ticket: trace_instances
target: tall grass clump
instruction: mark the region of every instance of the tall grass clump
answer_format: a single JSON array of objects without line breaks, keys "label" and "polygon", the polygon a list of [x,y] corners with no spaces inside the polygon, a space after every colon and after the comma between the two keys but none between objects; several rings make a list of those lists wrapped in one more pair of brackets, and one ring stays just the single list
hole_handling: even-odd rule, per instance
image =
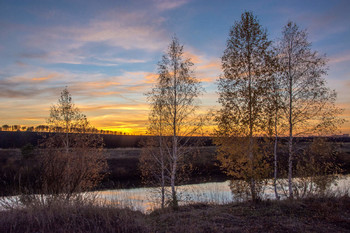
[{"label": "tall grass clump", "polygon": [[50,205],[31,205],[24,208],[15,208],[0,212],[0,232],[85,232],[150,232],[145,225],[142,213],[125,209],[115,208],[105,205],[96,206],[89,203],[70,203],[58,201],[50,203]]}]

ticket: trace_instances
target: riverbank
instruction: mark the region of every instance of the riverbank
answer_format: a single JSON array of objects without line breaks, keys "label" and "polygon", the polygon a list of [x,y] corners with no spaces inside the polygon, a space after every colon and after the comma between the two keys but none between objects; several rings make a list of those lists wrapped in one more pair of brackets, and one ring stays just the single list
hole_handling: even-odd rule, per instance
[{"label": "riverbank", "polygon": [[279,201],[264,201],[254,204],[250,202],[216,205],[200,204],[181,206],[176,211],[169,208],[162,210],[156,210],[148,214],[130,210],[111,207],[100,207],[89,205],[65,205],[59,204],[48,207],[34,206],[21,209],[16,209],[0,212],[0,232],[189,232],[315,232],[350,232],[350,197],[346,195],[341,197],[323,198],[313,198],[291,201],[287,200]]},{"label": "riverbank", "polygon": [[[0,149],[0,183],[4,184],[0,192],[0,196],[9,195],[16,195],[21,194],[24,190],[27,192],[36,193],[40,192],[40,184],[36,181],[40,180],[40,168],[37,163],[34,152],[33,157],[25,157],[20,149]],[[115,148],[111,149],[104,149],[109,169],[106,172],[106,176],[95,190],[102,190],[128,188],[144,187],[148,185],[142,182],[141,173],[139,169],[139,157],[141,152],[141,148]],[[218,165],[219,163],[216,158],[216,148],[213,146],[199,147],[200,156],[191,159],[188,163],[191,164],[191,168],[188,172],[187,179],[183,180],[181,184],[194,184],[199,183],[224,181],[229,179],[220,168]],[[350,174],[350,142],[346,142],[342,144],[338,157],[338,163],[340,164],[344,174]],[[281,164],[286,164],[287,158],[287,154],[281,154],[280,157]]]},{"label": "riverbank", "polygon": [[[40,188],[40,167],[37,161],[35,150],[31,156],[24,156],[21,149],[0,149],[0,183],[4,186],[0,190],[0,196],[16,195],[20,194],[24,191],[32,193],[40,193]],[[108,169],[105,173],[105,177],[95,190],[130,188],[142,187],[147,186],[142,180],[139,168],[139,159],[142,148],[115,148],[102,150],[107,158]],[[217,164],[215,151],[215,147],[200,147],[199,149],[201,156],[187,162],[191,164],[192,169],[187,172],[188,179],[182,181],[182,184],[222,181],[228,179]]]}]

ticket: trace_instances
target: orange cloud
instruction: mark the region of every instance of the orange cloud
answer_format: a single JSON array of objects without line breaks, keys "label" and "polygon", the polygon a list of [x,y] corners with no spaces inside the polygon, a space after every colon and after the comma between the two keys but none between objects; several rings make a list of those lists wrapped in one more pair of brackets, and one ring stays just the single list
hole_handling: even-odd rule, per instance
[{"label": "orange cloud", "polygon": [[155,83],[158,77],[158,74],[152,73],[148,73],[145,77],[146,80],[145,83],[150,84]]},{"label": "orange cloud", "polygon": [[107,105],[89,106],[78,106],[83,112],[86,111],[90,111],[94,112],[100,110],[140,110],[149,110],[149,105],[145,104],[133,104],[135,105],[129,104],[117,104],[113,105]]},{"label": "orange cloud", "polygon": [[79,85],[83,85],[86,88],[98,89],[102,89],[112,86],[119,85],[122,83],[111,81],[107,81],[103,80],[105,81],[95,82],[89,82],[79,83]]},{"label": "orange cloud", "polygon": [[48,80],[53,78],[57,76],[56,74],[51,74],[43,77],[33,78],[32,77],[32,81],[39,81],[40,82]]},{"label": "orange cloud", "polygon": [[214,76],[216,77],[202,77],[199,79],[203,82],[211,82],[215,81],[218,77]]},{"label": "orange cloud", "polygon": [[218,61],[214,60],[216,61],[211,61],[198,67],[200,69],[214,69],[221,70],[221,65],[220,61]]},{"label": "orange cloud", "polygon": [[185,56],[191,58],[192,62],[196,65],[195,67],[195,71],[196,75],[201,81],[206,82],[212,82],[216,80],[219,75],[221,71],[221,62],[219,58],[209,57],[208,57],[204,55],[199,55],[195,54],[192,52],[185,52]]},{"label": "orange cloud", "polygon": [[186,58],[190,58],[193,63],[196,64],[202,63],[202,59],[197,55],[193,53],[186,51],[185,50],[184,55]]},{"label": "orange cloud", "polygon": [[94,96],[105,96],[114,95],[118,95],[121,93],[113,91],[108,91],[110,92],[91,92],[90,94]]}]

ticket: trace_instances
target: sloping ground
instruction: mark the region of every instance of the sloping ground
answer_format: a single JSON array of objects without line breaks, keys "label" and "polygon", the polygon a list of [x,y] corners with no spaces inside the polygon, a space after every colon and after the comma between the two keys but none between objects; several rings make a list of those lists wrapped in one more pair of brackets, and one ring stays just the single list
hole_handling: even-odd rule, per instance
[{"label": "sloping ground", "polygon": [[198,205],[181,208],[178,212],[174,212],[162,214],[152,213],[156,223],[154,228],[161,232],[350,232],[350,198],[342,198],[340,199],[311,199],[300,201],[290,202],[286,201],[278,202],[263,202],[255,205],[248,203],[217,206]]},{"label": "sloping ground", "polygon": [[124,210],[108,207],[76,206],[69,206],[59,205],[48,208],[35,207],[4,212],[0,212],[0,232],[184,232],[188,233],[193,232],[350,232],[350,197],[337,198],[313,199],[292,202],[286,201],[280,201],[262,202],[254,205],[250,203],[230,204],[221,206],[200,204],[181,207],[176,211],[169,209],[155,211],[149,215],[129,210]]}]

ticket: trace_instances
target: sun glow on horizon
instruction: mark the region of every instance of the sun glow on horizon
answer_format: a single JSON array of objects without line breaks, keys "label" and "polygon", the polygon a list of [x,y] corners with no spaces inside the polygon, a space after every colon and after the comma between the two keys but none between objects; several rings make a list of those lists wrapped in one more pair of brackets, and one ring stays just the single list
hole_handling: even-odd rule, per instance
[{"label": "sun glow on horizon", "polygon": [[[0,125],[20,125],[27,127],[45,125],[51,105],[56,103],[61,91],[67,86],[77,107],[85,114],[93,126],[100,130],[121,132],[131,134],[146,134],[148,117],[150,107],[144,94],[150,91],[157,79],[157,66],[173,35],[176,35],[184,46],[185,56],[194,62],[195,75],[202,83],[206,91],[200,98],[202,105],[199,113],[204,114],[210,109],[219,108],[216,81],[221,74],[221,57],[226,45],[229,28],[239,19],[243,9],[248,9],[256,14],[268,32],[270,41],[280,37],[282,28],[288,20],[292,20],[309,31],[313,49],[323,54],[327,54],[329,69],[326,79],[330,88],[338,92],[337,105],[345,110],[342,116],[346,121],[341,128],[341,133],[350,134],[350,94],[349,90],[350,58],[350,45],[346,39],[350,37],[350,25],[346,24],[350,4],[320,0],[284,2],[275,0],[263,4],[259,1],[246,2],[222,1],[221,5],[213,1],[156,1],[119,2],[110,1],[96,7],[96,3],[90,1],[69,3],[48,2],[41,0],[35,3],[15,0],[1,2],[0,13],[1,30],[0,37]],[[320,7],[315,10],[315,3]]]}]

